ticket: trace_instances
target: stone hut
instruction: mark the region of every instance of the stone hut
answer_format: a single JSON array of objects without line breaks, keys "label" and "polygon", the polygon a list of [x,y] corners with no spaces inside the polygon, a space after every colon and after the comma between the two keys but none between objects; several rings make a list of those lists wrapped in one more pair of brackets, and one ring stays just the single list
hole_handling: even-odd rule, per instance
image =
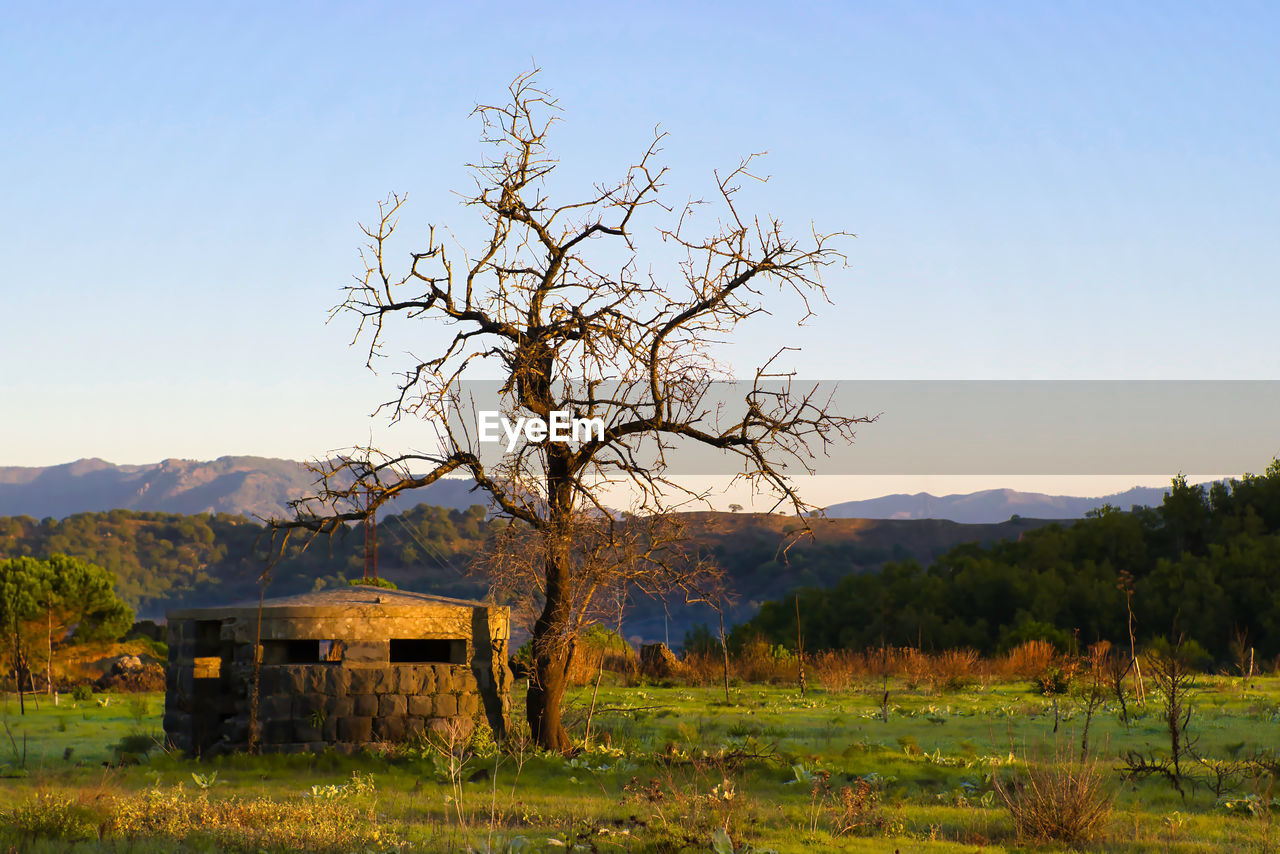
[{"label": "stone hut", "polygon": [[346,751],[359,744],[403,741],[428,731],[455,728],[467,734],[482,714],[496,734],[504,732],[509,713],[511,675],[508,667],[509,609],[482,603],[370,586],[352,586],[269,600],[262,603],[260,631],[258,602],[169,612],[164,727],[169,742],[189,754],[209,754],[248,746],[256,637],[259,666],[257,715],[262,749],[269,751],[317,751],[331,745]]}]

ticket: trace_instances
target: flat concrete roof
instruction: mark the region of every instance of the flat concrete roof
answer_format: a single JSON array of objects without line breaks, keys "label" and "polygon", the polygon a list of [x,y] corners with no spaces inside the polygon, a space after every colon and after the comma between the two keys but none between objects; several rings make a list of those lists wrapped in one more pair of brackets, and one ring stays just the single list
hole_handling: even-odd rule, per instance
[{"label": "flat concrete roof", "polygon": [[[272,618],[334,616],[356,614],[370,615],[403,613],[422,610],[493,608],[501,607],[489,603],[365,585],[352,585],[324,589],[291,596],[265,599],[262,604],[264,615]],[[195,608],[185,608],[167,612],[167,620],[210,620],[244,616],[248,613],[257,614],[258,600],[248,600],[232,604]]]}]

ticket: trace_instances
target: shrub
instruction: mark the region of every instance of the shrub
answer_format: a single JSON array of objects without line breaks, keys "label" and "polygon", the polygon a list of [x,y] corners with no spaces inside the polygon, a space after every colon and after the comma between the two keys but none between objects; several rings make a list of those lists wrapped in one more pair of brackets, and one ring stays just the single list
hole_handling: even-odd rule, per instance
[{"label": "shrub", "polygon": [[930,680],[934,693],[949,691],[960,690],[976,681],[980,673],[980,659],[976,650],[968,648],[948,649],[932,658]]},{"label": "shrub", "polygon": [[881,806],[879,792],[867,779],[860,779],[852,786],[846,785],[841,788],[834,802],[833,831],[836,836],[849,834],[865,836],[895,832],[900,829],[890,822]]},{"label": "shrub", "polygon": [[75,686],[72,692],[72,699],[78,702],[86,702],[93,698],[93,692],[91,687],[87,684],[81,684]]},{"label": "shrub", "polygon": [[756,638],[744,644],[736,660],[736,668],[741,679],[747,682],[764,682],[776,684],[796,681],[798,677],[798,662],[793,652],[783,646],[770,644],[766,639]]},{"label": "shrub", "polygon": [[866,660],[862,654],[845,650],[821,652],[813,656],[810,662],[810,666],[817,682],[831,692],[845,692],[855,685],[859,677],[869,672]]},{"label": "shrub", "polygon": [[1111,811],[1115,793],[1098,758],[1077,759],[1069,743],[1064,741],[1050,756],[1042,760],[1028,761],[1024,771],[1004,781],[998,775],[993,779],[996,790],[1011,814],[1019,840],[1057,841],[1072,844],[1092,841],[1102,835]]},{"label": "shrub", "polygon": [[37,791],[31,799],[2,813],[4,824],[27,840],[50,839],[69,841],[96,840],[99,836],[99,828],[105,819],[93,806],[68,795],[46,791]]},{"label": "shrub", "polygon": [[635,651],[627,641],[615,631],[600,624],[593,624],[583,631],[577,642],[568,675],[571,684],[580,685],[593,683],[601,669],[627,676],[635,674],[638,669],[638,661]]},{"label": "shrub", "polygon": [[997,671],[1002,677],[1032,680],[1049,666],[1057,656],[1057,651],[1053,644],[1043,639],[1033,639],[1025,641],[1010,649],[997,663]]}]

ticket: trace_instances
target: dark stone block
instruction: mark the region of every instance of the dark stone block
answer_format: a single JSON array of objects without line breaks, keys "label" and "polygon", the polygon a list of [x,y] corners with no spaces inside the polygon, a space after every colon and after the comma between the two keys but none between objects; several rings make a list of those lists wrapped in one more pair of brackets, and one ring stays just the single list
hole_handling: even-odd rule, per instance
[{"label": "dark stone block", "polygon": [[406,699],[403,695],[395,694],[384,694],[379,697],[378,714],[381,716],[403,716],[407,714],[407,703]]},{"label": "dark stone block", "polygon": [[434,665],[433,669],[435,676],[435,689],[436,693],[448,693],[454,690],[453,685],[452,668],[448,665]]},{"label": "dark stone block", "polygon": [[458,700],[459,714],[467,716],[473,716],[479,709],[479,700],[476,694],[472,693],[465,693],[460,695]]},{"label": "dark stone block", "polygon": [[452,717],[458,714],[458,708],[456,695],[451,694],[439,694],[435,697],[434,704],[434,715],[441,718]]},{"label": "dark stone block", "polygon": [[354,698],[354,714],[360,716],[373,716],[377,714],[379,706],[378,697],[374,695],[359,695]]},{"label": "dark stone block", "polygon": [[293,696],[288,694],[276,694],[260,698],[259,705],[259,718],[263,720],[286,720],[292,717]]},{"label": "dark stone block", "polygon": [[329,665],[311,665],[309,666],[301,666],[301,689],[303,693],[312,694],[325,694]]},{"label": "dark stone block", "polygon": [[329,717],[333,718],[351,716],[354,712],[355,697],[342,697],[340,698],[329,698],[326,704],[326,711]]},{"label": "dark stone block", "polygon": [[292,722],[288,720],[272,720],[263,722],[263,742],[270,744],[283,744],[291,742],[293,731]]},{"label": "dark stone block", "polygon": [[433,715],[434,711],[434,698],[430,696],[420,695],[415,695],[407,698],[407,711],[409,715],[421,717],[429,717]]},{"label": "dark stone block", "polygon": [[[293,704],[292,715],[296,718],[306,718],[317,712],[325,710],[325,697],[313,695],[301,695],[293,697]],[[300,739],[304,741],[308,739]]]},{"label": "dark stone block", "polygon": [[351,669],[349,683],[349,693],[354,695],[365,694],[373,694],[377,678],[378,670],[373,668]]},{"label": "dark stone block", "polygon": [[304,665],[284,665],[279,667],[284,692],[295,694],[307,692],[307,685],[308,667]]},{"label": "dark stone block", "polygon": [[373,734],[375,740],[385,742],[399,742],[404,739],[406,724],[406,718],[400,714],[392,716],[375,718],[373,722]]},{"label": "dark stone block", "polygon": [[398,693],[409,695],[420,693],[423,679],[422,668],[414,666],[401,666],[396,668],[398,672]]},{"label": "dark stone block", "polygon": [[416,739],[422,737],[425,730],[425,722],[423,717],[410,715],[405,720],[405,739]]},{"label": "dark stone block", "polygon": [[398,692],[399,678],[398,668],[392,667],[386,667],[376,671],[378,675],[375,680],[375,692],[379,694],[394,694]]},{"label": "dark stone block", "polygon": [[296,742],[306,742],[319,741],[321,738],[321,728],[315,725],[316,721],[309,720],[295,720],[293,723],[293,737]]},{"label": "dark stone block", "polygon": [[372,718],[365,716],[353,716],[339,719],[338,724],[338,736],[341,741],[351,743],[365,743],[372,740]]},{"label": "dark stone block", "polygon": [[263,695],[288,692],[288,684],[279,666],[260,666],[258,678],[259,692]]},{"label": "dark stone block", "polygon": [[328,666],[326,670],[324,693],[334,697],[345,697],[350,691],[351,675],[349,670],[341,666]]}]

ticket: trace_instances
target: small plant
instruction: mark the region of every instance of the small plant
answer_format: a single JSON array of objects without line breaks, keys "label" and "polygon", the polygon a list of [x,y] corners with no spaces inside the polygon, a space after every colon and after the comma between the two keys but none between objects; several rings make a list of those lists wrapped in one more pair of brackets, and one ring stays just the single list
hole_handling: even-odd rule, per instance
[{"label": "small plant", "polygon": [[144,758],[159,745],[156,736],[144,733],[131,733],[123,737],[111,747],[119,764],[136,764],[139,758]]},{"label": "small plant", "polygon": [[150,713],[150,705],[146,696],[142,695],[134,695],[128,701],[127,706],[129,714],[136,724],[140,726],[142,722]]},{"label": "small plant", "polygon": [[493,731],[483,713],[476,715],[475,722],[468,741],[468,750],[476,756],[485,759],[494,757],[498,752],[498,746],[495,740]]},{"label": "small plant", "polygon": [[215,770],[208,774],[200,774],[196,772],[192,772],[191,776],[196,786],[202,790],[207,790],[216,784],[218,772]]},{"label": "small plant", "polygon": [[858,835],[863,836],[881,834],[894,829],[882,809],[879,790],[866,778],[860,778],[854,786],[846,785],[839,790],[833,809],[833,832],[837,835]]},{"label": "small plant", "polygon": [[86,684],[75,685],[71,693],[74,701],[79,702],[86,702],[93,698],[93,692],[91,687]]},{"label": "small plant", "polygon": [[773,849],[757,849],[747,843],[735,848],[734,844],[728,833],[722,828],[718,828],[711,834],[711,849],[714,854],[777,854]]}]

